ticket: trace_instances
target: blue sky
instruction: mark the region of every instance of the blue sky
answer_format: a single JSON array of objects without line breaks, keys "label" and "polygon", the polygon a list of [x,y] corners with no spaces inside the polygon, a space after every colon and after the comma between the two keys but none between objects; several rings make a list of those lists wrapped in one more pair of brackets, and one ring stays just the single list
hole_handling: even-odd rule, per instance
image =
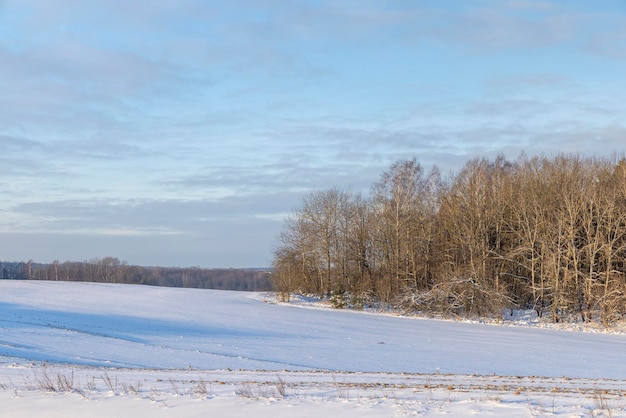
[{"label": "blue sky", "polygon": [[439,0],[253,1],[168,0],[158,1],[0,0],[0,259],[48,262],[115,256],[132,264],[174,266],[231,267],[267,266],[285,214],[297,207],[305,193],[335,186],[365,192],[395,160],[415,157],[426,169],[436,164],[443,173],[458,170],[469,158],[563,153],[604,156],[626,152],[626,1]]}]

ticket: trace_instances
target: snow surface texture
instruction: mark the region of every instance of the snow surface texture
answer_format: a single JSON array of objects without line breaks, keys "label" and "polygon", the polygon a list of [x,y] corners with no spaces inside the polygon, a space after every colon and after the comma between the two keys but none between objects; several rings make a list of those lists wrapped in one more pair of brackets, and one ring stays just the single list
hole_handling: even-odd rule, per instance
[{"label": "snow surface texture", "polygon": [[305,306],[271,303],[272,297],[254,293],[84,283],[0,281],[0,406],[0,416],[134,416],[272,416],[398,416],[451,414],[455,416],[475,415],[508,416],[626,416],[626,402],[621,398],[626,389],[626,335],[617,335],[408,318],[362,312],[315,309]]}]

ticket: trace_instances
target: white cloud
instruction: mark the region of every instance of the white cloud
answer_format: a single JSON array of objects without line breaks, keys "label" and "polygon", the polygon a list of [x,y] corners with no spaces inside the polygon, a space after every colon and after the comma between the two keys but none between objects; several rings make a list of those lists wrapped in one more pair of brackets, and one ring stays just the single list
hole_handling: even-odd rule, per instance
[{"label": "white cloud", "polygon": [[[513,158],[520,152],[619,152],[624,140],[623,56],[624,16],[567,2],[519,1],[500,2],[412,1],[283,2],[270,0],[245,2],[191,1],[86,2],[64,0],[23,2],[3,1],[0,7],[0,186],[7,199],[0,203],[0,228],[5,231],[31,231],[21,250],[27,252],[35,234],[66,233],[67,258],[80,258],[88,246],[87,236],[97,236],[103,248],[133,251],[121,238],[157,241],[143,246],[141,259],[178,246],[179,260],[202,256],[202,249],[190,247],[208,245],[226,259],[225,248],[236,249],[235,239],[250,241],[247,253],[268,252],[270,237],[278,232],[279,221],[308,190],[337,186],[364,192],[395,159],[417,157],[424,166],[439,165],[444,173],[459,167],[469,158],[504,153]],[[225,241],[222,249],[213,240]]]}]

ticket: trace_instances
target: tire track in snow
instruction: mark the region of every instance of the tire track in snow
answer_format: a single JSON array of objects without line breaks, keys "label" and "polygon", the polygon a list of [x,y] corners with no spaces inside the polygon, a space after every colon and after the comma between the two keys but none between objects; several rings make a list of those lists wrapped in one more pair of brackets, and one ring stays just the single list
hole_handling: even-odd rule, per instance
[{"label": "tire track in snow", "polygon": [[[57,330],[66,333],[83,335],[119,341],[143,347],[162,351],[167,350],[171,351],[171,355],[175,355],[178,353],[198,354],[208,356],[253,362],[270,365],[277,365],[281,367],[288,367],[306,370],[311,368],[310,366],[296,363],[231,354],[222,353],[210,351],[176,347],[160,344],[156,344],[147,342],[143,339],[137,338],[128,338],[124,336],[117,336],[74,327],[70,327],[48,323],[27,321],[12,321],[0,320],[0,322],[32,326],[36,328]],[[112,365],[126,367],[144,367],[145,365],[140,363],[126,362],[117,360],[113,361],[108,359],[88,358],[86,355],[80,363],[95,366],[101,363],[105,367]],[[4,344],[5,346],[13,348],[20,348],[26,351],[34,351],[37,347],[32,346],[22,346],[18,347],[14,345]],[[24,356],[16,356],[11,354],[10,357],[22,358],[26,360],[43,360],[40,358],[31,358]],[[0,346],[3,345],[0,341]]]}]

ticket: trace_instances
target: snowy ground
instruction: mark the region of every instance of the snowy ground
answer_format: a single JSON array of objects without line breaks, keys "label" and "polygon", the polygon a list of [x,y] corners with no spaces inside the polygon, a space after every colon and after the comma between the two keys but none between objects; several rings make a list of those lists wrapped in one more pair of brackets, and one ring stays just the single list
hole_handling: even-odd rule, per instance
[{"label": "snowy ground", "polygon": [[138,417],[253,416],[257,417],[330,416],[355,417],[382,416],[558,416],[626,416],[626,334],[565,331],[529,326],[508,326],[407,318],[364,312],[329,310],[310,303],[276,304],[262,294],[139,286],[52,282],[0,281],[0,417]]}]

